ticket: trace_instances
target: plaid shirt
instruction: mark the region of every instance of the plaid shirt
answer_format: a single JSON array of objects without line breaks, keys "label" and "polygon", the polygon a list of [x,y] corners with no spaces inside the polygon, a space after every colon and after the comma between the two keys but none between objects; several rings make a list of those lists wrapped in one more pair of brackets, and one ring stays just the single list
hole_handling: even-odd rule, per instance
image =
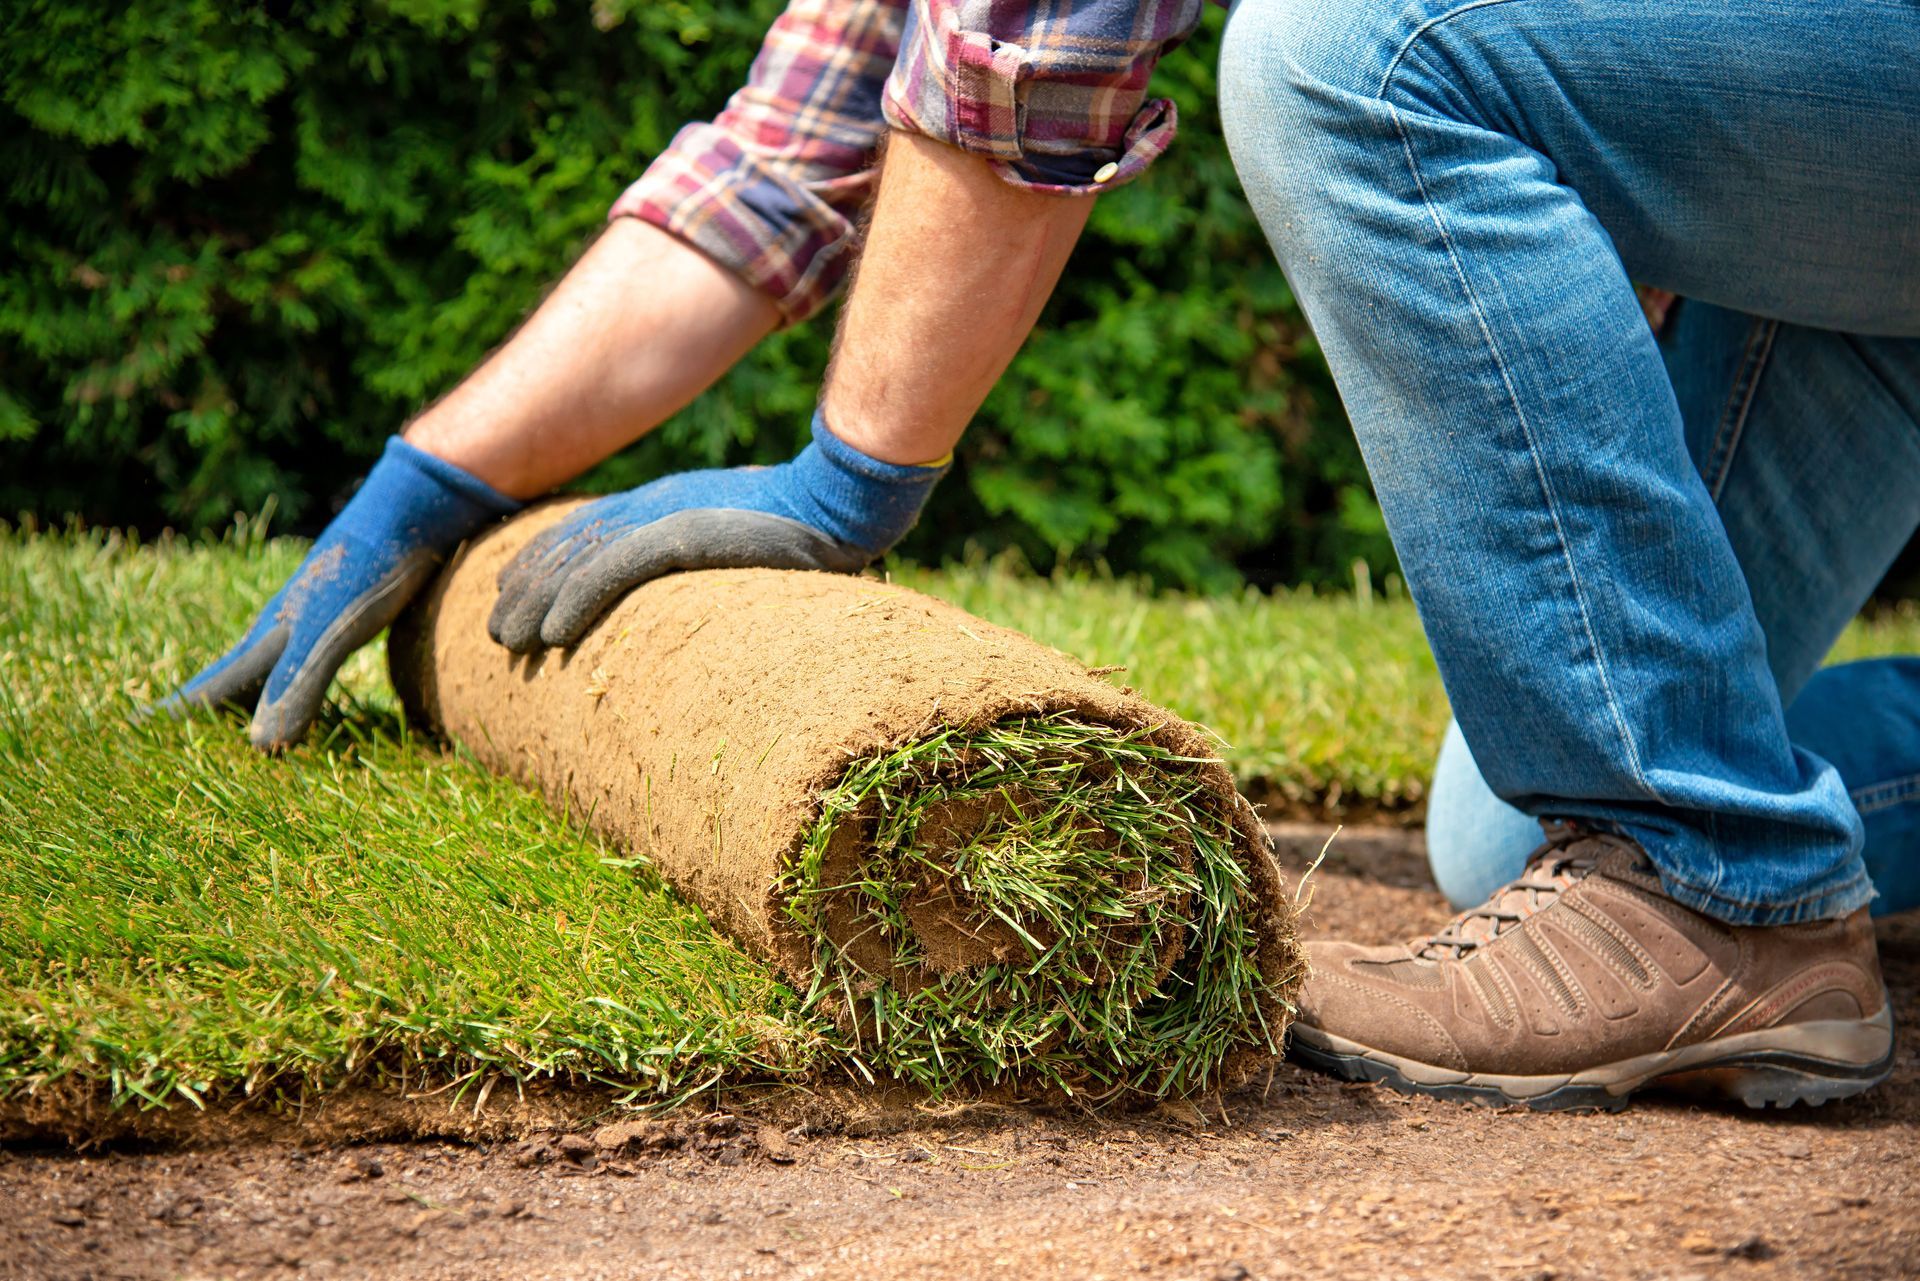
[{"label": "plaid shirt", "polygon": [[1060,0],[1029,6],[994,0],[793,0],[766,37],[747,81],[713,122],[689,124],[614,205],[610,216],[638,216],[693,244],[775,300],[789,324],[805,319],[832,299],[851,264],[858,212],[873,191],[875,153],[889,127],[913,131],[985,157],[1005,180],[1034,191],[1082,195],[1122,184],[1141,173],[1171,142],[1177,124],[1171,102],[1145,99],[1147,79],[1161,56],[1187,37],[1199,20],[1204,0]]}]

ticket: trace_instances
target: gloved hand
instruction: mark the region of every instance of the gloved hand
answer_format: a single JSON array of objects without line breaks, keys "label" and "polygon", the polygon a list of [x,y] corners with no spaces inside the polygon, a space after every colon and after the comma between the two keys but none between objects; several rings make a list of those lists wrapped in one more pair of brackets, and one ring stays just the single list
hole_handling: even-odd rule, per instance
[{"label": "gloved hand", "polygon": [[489,619],[490,636],[513,652],[574,644],[621,595],[641,583],[675,570],[756,567],[856,572],[882,555],[910,529],[947,464],[904,466],[873,459],[835,436],[816,412],[812,443],[788,464],[682,473],[586,505],[527,544],[499,573],[500,594]]},{"label": "gloved hand", "polygon": [[238,644],[151,710],[176,715],[190,708],[230,704],[254,708],[249,737],[255,746],[272,752],[300,741],[316,717],[331,679],[348,656],[387,626],[426,582],[444,555],[471,534],[521,505],[453,464],[413,447],[395,436],[348,505],[324,531],[291,579],[271,598]]}]

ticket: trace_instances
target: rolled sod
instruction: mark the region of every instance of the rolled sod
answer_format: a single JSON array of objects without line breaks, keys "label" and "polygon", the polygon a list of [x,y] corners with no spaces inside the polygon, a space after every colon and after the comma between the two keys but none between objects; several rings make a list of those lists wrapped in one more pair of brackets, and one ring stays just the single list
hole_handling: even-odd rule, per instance
[{"label": "rolled sod", "polygon": [[741,946],[767,960],[841,1030],[858,1071],[904,1077],[934,1088],[1020,1076],[1085,1094],[1188,1092],[1219,1083],[1278,1048],[1302,969],[1294,908],[1260,823],[1199,729],[1100,678],[1066,655],[918,593],[870,578],[763,569],[672,574],[631,592],[573,649],[516,658],[486,632],[500,567],[572,504],[557,502],[519,517],[466,548],[392,630],[392,675],[411,720],[463,745],[486,766],[522,780],[615,845],[643,857]]}]

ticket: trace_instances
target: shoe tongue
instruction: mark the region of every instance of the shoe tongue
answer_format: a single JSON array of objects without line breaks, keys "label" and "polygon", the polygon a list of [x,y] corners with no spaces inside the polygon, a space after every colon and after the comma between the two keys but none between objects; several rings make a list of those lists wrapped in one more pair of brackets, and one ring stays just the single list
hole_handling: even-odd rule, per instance
[{"label": "shoe tongue", "polygon": [[1629,848],[1614,846],[1601,855],[1596,862],[1593,870],[1608,877],[1629,883],[1665,897],[1666,892],[1652,863],[1643,853]]}]

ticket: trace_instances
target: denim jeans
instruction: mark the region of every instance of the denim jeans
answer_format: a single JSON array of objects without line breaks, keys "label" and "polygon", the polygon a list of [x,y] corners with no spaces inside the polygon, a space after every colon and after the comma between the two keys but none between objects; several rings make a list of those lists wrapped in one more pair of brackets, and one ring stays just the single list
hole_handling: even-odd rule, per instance
[{"label": "denim jeans", "polygon": [[[1810,679],[1786,710],[1792,740],[1836,766],[1865,824],[1864,863],[1877,893],[1871,905],[1874,916],[1920,908],[1920,659],[1902,657],[1859,661],[1825,669]],[[1495,889],[1518,876],[1542,836],[1538,822],[1496,798],[1480,776],[1457,726],[1450,725],[1439,755],[1429,803],[1427,830],[1428,855],[1437,883],[1455,905],[1462,908],[1483,902]]]},{"label": "denim jeans", "polygon": [[[1358,0],[1239,0],[1230,19],[1221,69],[1222,114],[1241,180],[1337,379],[1466,744],[1493,794],[1524,814],[1579,818],[1640,840],[1675,899],[1733,923],[1787,923],[1843,915],[1871,899],[1860,815],[1834,765],[1791,736],[1785,707],[1920,521],[1920,10],[1905,1],[1824,6],[1743,0],[1484,0],[1463,4]],[[1685,296],[1665,354],[1639,311],[1632,279]]]}]

